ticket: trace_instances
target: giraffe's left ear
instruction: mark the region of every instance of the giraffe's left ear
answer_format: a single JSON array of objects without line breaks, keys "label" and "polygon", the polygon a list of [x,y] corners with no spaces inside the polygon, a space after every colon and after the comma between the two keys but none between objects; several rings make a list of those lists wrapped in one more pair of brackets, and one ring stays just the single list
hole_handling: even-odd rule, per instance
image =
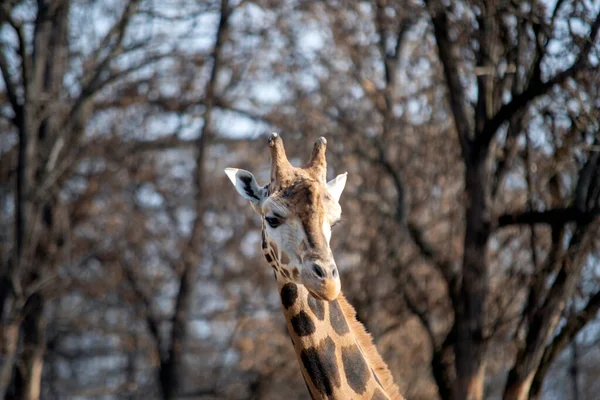
[{"label": "giraffe's left ear", "polygon": [[347,178],[347,172],[339,175],[335,178],[327,183],[327,189],[330,195],[338,202],[345,187],[346,182]]},{"label": "giraffe's left ear", "polygon": [[264,199],[265,195],[265,190],[257,184],[257,182],[253,174],[245,170],[233,168],[226,168],[225,172],[233,184],[240,195],[255,204],[260,205]]}]

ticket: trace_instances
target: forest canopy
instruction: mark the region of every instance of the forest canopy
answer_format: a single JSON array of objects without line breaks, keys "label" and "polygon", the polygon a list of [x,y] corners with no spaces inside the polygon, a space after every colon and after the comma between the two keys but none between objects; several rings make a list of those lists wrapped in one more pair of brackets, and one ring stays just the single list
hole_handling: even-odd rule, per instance
[{"label": "forest canopy", "polygon": [[594,399],[600,391],[599,319],[600,297],[600,6],[597,1],[300,1],[7,0],[0,7],[0,399],[126,398],[305,399],[308,395],[286,330],[274,279],[260,252],[261,220],[231,186],[223,170],[228,166],[250,170],[262,185],[269,182],[268,134],[279,131],[293,166],[303,166],[317,137],[327,137],[328,179],[347,171],[348,181],[340,201],[344,218],[333,230],[331,245],[340,272],[343,292],[370,333],[406,399]]}]

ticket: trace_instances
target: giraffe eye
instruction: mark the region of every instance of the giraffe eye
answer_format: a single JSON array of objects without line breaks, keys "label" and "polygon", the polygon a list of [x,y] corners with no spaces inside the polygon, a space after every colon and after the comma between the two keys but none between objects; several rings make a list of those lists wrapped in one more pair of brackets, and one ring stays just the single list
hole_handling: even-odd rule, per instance
[{"label": "giraffe eye", "polygon": [[275,228],[279,226],[280,225],[282,221],[278,218],[274,217],[266,217],[265,219],[271,228]]}]

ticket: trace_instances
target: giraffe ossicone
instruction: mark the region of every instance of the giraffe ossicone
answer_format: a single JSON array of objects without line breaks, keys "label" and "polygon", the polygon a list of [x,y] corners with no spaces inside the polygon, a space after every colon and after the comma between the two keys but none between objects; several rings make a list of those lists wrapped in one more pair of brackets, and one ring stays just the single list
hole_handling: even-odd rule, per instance
[{"label": "giraffe ossicone", "polygon": [[302,374],[313,399],[402,399],[387,366],[372,343],[372,339],[355,317],[355,312],[341,293],[340,276],[330,246],[332,228],[341,218],[339,199],[346,185],[347,173],[342,174],[327,183],[326,140],[323,136],[315,142],[310,160],[305,166],[298,168],[292,166],[287,158],[282,139],[277,133],[272,133],[268,141],[271,158],[270,182],[261,187],[249,171],[228,167],[225,172],[241,196],[250,201],[253,208],[262,218],[261,248],[267,263],[273,268],[289,333],[292,339]]}]

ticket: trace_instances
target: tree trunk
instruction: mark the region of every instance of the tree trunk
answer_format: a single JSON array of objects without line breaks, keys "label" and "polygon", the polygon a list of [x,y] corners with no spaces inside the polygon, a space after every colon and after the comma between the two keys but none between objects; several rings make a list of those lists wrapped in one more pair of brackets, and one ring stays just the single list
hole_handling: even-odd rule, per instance
[{"label": "tree trunk", "polygon": [[487,152],[482,150],[470,155],[466,166],[465,179],[467,199],[466,216],[466,226],[463,261],[463,273],[461,291],[456,308],[455,324],[456,332],[455,361],[457,378],[454,385],[453,399],[481,400],[483,396],[486,344],[484,333],[486,311],[485,307],[488,291],[487,245],[490,235],[490,217],[488,208],[487,177],[485,162]]},{"label": "tree trunk", "polygon": [[33,294],[24,308],[27,313],[21,325],[21,329],[23,342],[23,348],[20,357],[20,363],[15,381],[15,394],[17,399],[30,400],[39,400],[41,392],[41,384],[44,356],[46,348],[45,332],[44,301],[43,297],[39,294]]},{"label": "tree trunk", "polygon": [[193,225],[191,236],[186,247],[186,252],[183,256],[183,265],[179,291],[177,295],[173,319],[171,341],[169,345],[167,359],[161,363],[160,376],[163,398],[167,400],[173,399],[181,387],[179,378],[183,355],[183,347],[187,338],[187,323],[192,303],[200,259],[199,255],[203,240],[203,218],[205,205],[203,200],[204,194],[204,169],[205,149],[210,144],[213,106],[215,102],[215,88],[221,62],[221,53],[227,34],[230,11],[227,0],[222,0],[220,21],[217,29],[215,45],[213,53],[213,64],[210,78],[207,84],[204,100],[206,108],[203,125],[197,143],[196,166],[194,174],[196,189],[195,201],[196,215]]},{"label": "tree trunk", "polygon": [[11,382],[16,357],[19,334],[19,325],[15,322],[10,323],[4,323],[0,324],[0,355],[1,359],[0,370],[0,399],[4,399],[6,395]]},{"label": "tree trunk", "polygon": [[451,400],[452,390],[454,379],[451,372],[452,370],[452,344],[448,344],[444,343],[440,349],[436,349],[433,351],[431,364],[432,368],[432,373],[438,388],[439,396],[441,400]]},{"label": "tree trunk", "polygon": [[507,382],[503,398],[505,400],[527,400],[529,396],[529,393],[535,372],[532,372],[528,375],[523,378],[519,378],[515,372],[511,369]]}]

